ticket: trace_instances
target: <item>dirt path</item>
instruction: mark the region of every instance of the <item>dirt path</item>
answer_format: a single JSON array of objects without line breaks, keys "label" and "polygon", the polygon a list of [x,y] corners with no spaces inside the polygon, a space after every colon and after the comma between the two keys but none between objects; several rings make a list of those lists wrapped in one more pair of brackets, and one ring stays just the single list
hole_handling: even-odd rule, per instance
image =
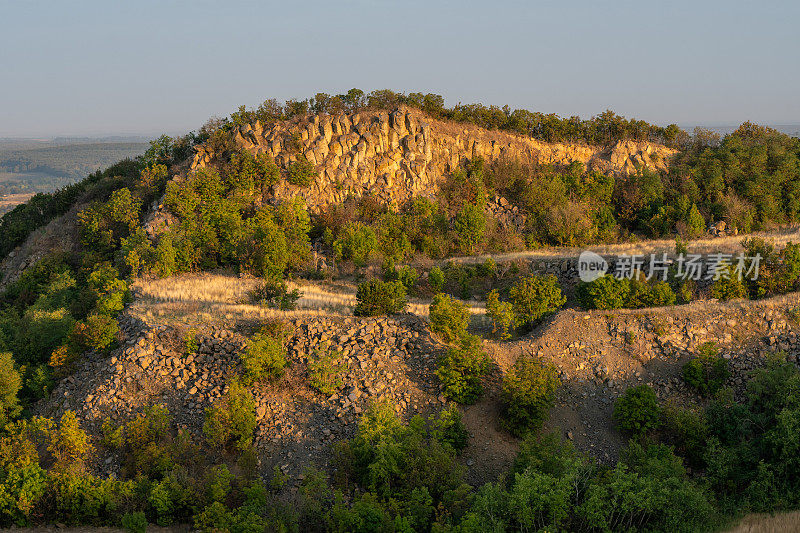
[{"label": "dirt path", "polygon": [[[584,250],[591,250],[602,255],[608,255],[664,253],[674,254],[675,248],[675,239],[662,239],[660,240],[649,240],[636,243],[628,243],[605,245],[590,245],[583,247],[553,247],[502,254],[486,254],[474,256],[456,257],[448,260],[456,263],[469,264],[476,264],[484,262],[488,257],[499,263],[520,260],[550,260],[576,257]],[[734,253],[742,252],[741,241],[749,237],[760,237],[772,243],[778,247],[782,247],[788,242],[800,242],[800,224],[788,227],[767,231],[723,237],[692,240],[687,243],[689,252],[702,254],[715,252]]]}]

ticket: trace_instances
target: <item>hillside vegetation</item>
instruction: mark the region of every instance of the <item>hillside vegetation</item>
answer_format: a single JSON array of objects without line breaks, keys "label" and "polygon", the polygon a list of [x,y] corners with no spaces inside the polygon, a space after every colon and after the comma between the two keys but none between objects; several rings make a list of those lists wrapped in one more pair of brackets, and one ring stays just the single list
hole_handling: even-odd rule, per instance
[{"label": "hillside vegetation", "polygon": [[[628,281],[607,277],[575,287],[564,282],[563,271],[543,272],[530,262],[461,264],[445,261],[453,256],[517,251],[545,246],[632,242],[644,238],[677,236],[676,251],[683,251],[714,222],[725,221],[729,232],[743,233],[797,222],[800,217],[800,140],[748,122],[722,140],[699,130],[692,137],[675,127],[661,128],[607,113],[585,120],[477,105],[444,108],[441,96],[378,91],[367,95],[355,89],[346,94],[244,108],[181,138],[160,137],[141,157],[124,160],[56,192],[38,195],[2,217],[0,252],[6,264],[19,264],[18,246],[31,244],[48,224],[67,225],[64,253],[46,255],[5,279],[0,310],[0,523],[117,524],[141,532],[148,522],[166,525],[191,522],[202,530],[342,531],[713,530],[742,513],[798,509],[799,374],[795,359],[759,348],[760,365],[731,388],[726,360],[711,346],[702,347],[682,375],[693,391],[694,408],[666,407],[646,384],[634,384],[619,393],[613,412],[619,432],[631,440],[617,461],[603,462],[540,430],[556,400],[563,373],[532,349],[498,370],[477,333],[505,340],[527,338],[566,305],[588,309],[646,308],[705,299],[756,299],[796,291],[800,285],[800,245],[789,243],[778,250],[762,239],[746,239],[742,249],[765,258],[758,280],[719,279],[703,284],[680,280],[672,270],[667,281],[648,280],[642,271]],[[512,132],[546,141],[611,146],[625,139],[661,143],[680,149],[663,168],[639,167],[630,175],[532,161],[463,159],[436,188],[401,205],[385,205],[370,190],[311,213],[299,195],[280,196],[275,191],[314,188],[320,169],[301,152],[303,138],[280,140],[294,151],[284,159],[242,149],[235,139],[247,125],[281,133],[304,117],[396,108],[397,104],[418,108],[434,119]],[[344,280],[354,287],[353,314],[332,336],[318,330],[313,318],[291,325],[256,313],[235,333],[207,337],[189,329],[179,340],[165,328],[132,338],[136,320],[127,310],[133,282],[219,269],[248,276],[247,291],[221,290],[248,301],[226,302],[290,312],[302,299],[292,280]],[[359,416],[334,446],[329,432],[324,438],[333,467],[307,470],[292,494],[281,467],[270,473],[260,466],[265,449],[254,444],[264,397],[305,381],[320,395]],[[519,447],[518,457],[501,479],[470,486],[460,455],[470,439],[458,407],[443,402],[475,403],[489,388],[498,400],[497,424]],[[89,424],[67,408],[75,376],[90,369],[106,376],[112,398],[129,394],[154,401]],[[396,384],[404,404],[355,405],[362,392],[378,386],[356,376],[374,363],[376,376],[387,376],[385,360],[418,382],[420,393],[436,398],[436,412],[422,412]],[[409,300],[429,303],[430,328],[423,342],[417,323],[395,325],[371,317],[406,312]],[[147,392],[172,375],[184,386],[191,373],[198,384],[168,408],[169,388],[158,395]],[[471,324],[469,307],[458,300],[483,299],[493,332]],[[154,372],[146,382],[127,374],[124,363],[135,358],[138,373]],[[192,155],[214,153],[204,168],[191,168]],[[160,346],[145,354],[139,350],[157,336]],[[201,385],[212,391],[202,401],[193,396]],[[356,387],[343,391],[342,374]],[[199,302],[212,308],[213,294]],[[358,351],[377,344],[368,357]],[[174,419],[176,410],[194,418]]]}]

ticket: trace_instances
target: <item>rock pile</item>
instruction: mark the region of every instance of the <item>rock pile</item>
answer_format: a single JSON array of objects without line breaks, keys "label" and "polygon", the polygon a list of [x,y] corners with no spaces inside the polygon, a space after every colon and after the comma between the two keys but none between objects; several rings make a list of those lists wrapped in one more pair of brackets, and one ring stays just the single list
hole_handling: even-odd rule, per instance
[{"label": "rock pile", "polygon": [[[317,455],[322,462],[326,459],[322,444],[352,435],[357,419],[371,402],[389,400],[403,418],[440,409],[445,402],[434,374],[436,354],[442,347],[430,334],[425,323],[413,316],[393,318],[295,319],[289,323],[291,333],[286,343],[288,364],[284,377],[277,381],[258,384],[252,388],[257,414],[256,444],[267,458],[285,458],[290,451],[295,457]],[[150,327],[123,314],[121,321],[122,339],[120,347],[109,354],[89,353],[74,374],[60,383],[47,403],[40,406],[39,413],[58,418],[67,409],[75,411],[88,427],[97,429],[107,417],[118,423],[124,422],[147,406],[158,403],[167,407],[180,427],[201,438],[205,410],[227,391],[230,380],[240,369],[239,354],[246,347],[247,335],[227,329],[211,328],[206,331],[188,332],[166,326]],[[327,398],[308,385],[307,364],[317,353],[327,350],[337,351],[342,365],[341,388]],[[188,334],[197,340],[197,352],[187,353],[184,340]]]},{"label": "rock pile", "polygon": [[511,229],[520,233],[525,230],[526,216],[520,211],[518,207],[511,204],[508,200],[501,196],[495,196],[486,204],[485,209],[488,215],[498,221],[501,226],[507,229]]}]

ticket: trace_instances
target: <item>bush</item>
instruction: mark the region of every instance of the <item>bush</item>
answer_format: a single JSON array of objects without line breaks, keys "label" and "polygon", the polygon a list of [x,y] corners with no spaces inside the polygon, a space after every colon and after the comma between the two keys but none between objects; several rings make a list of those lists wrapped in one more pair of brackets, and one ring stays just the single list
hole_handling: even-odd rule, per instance
[{"label": "bush", "polygon": [[0,478],[0,523],[6,524],[9,520],[20,526],[28,524],[32,516],[37,516],[41,511],[41,506],[44,501],[44,497],[49,488],[49,475],[35,462],[29,464],[11,465],[3,469],[3,474]]},{"label": "bush", "polygon": [[618,278],[609,275],[605,275],[589,283],[580,282],[576,288],[576,295],[581,306],[587,309],[603,309],[640,308],[673,305],[677,298],[675,293],[668,283],[661,281],[653,281],[649,282],[640,275],[632,279],[626,278]]},{"label": "bush", "polygon": [[634,387],[628,388],[622,396],[617,399],[614,405],[613,417],[622,430],[629,431],[637,435],[641,435],[657,427],[660,415],[660,410],[655,392],[650,386],[644,384]]},{"label": "bush", "polygon": [[533,275],[522,279],[510,289],[509,293],[515,324],[522,327],[532,327],[539,321],[559,309],[566,301],[556,277],[552,275],[546,277]]},{"label": "bush", "polygon": [[498,290],[493,290],[487,295],[486,304],[486,315],[492,320],[493,328],[493,333],[497,334],[501,339],[506,340],[512,336],[509,330],[514,326],[514,316],[513,307],[510,302],[502,302],[499,297]]},{"label": "bush", "polygon": [[296,309],[297,302],[302,295],[299,289],[288,290],[288,286],[284,280],[275,278],[271,278],[263,281],[250,293],[250,300],[254,303],[282,310],[292,310]]},{"label": "bush", "polygon": [[445,276],[442,270],[438,266],[434,266],[430,271],[428,275],[428,282],[432,290],[437,293],[442,291],[445,281]]},{"label": "bush", "polygon": [[430,328],[434,333],[438,334],[443,341],[449,344],[454,343],[466,335],[470,317],[469,309],[467,305],[445,294],[440,293],[434,296],[433,300],[429,307]]},{"label": "bush", "polygon": [[634,279],[629,282],[631,289],[625,306],[632,308],[642,308],[673,305],[676,300],[676,295],[670,286],[664,281],[647,282],[643,280]]},{"label": "bush", "polygon": [[576,288],[576,295],[581,305],[586,309],[602,309],[606,310],[623,308],[626,304],[631,290],[629,280],[625,279],[619,279],[613,276],[605,275],[588,283],[580,282]]},{"label": "bush", "polygon": [[462,251],[470,254],[474,253],[476,246],[483,242],[487,223],[485,214],[482,206],[474,204],[466,204],[456,215],[454,221],[454,226]]},{"label": "bush", "polygon": [[730,264],[723,270],[724,274],[712,283],[711,292],[712,297],[722,300],[728,300],[742,298],[746,298],[748,295],[747,287],[743,279],[736,273]]},{"label": "bush", "polygon": [[296,161],[289,163],[287,181],[290,183],[299,187],[307,187],[311,185],[313,179],[317,177],[316,167],[304,156],[299,156]]},{"label": "bush", "polygon": [[216,401],[214,405],[206,409],[206,418],[203,428],[203,432],[212,446],[226,446],[233,444],[238,450],[244,450],[251,445],[253,432],[256,426],[255,402],[250,392],[244,386],[233,380],[226,395]]},{"label": "bush", "polygon": [[436,373],[444,388],[444,394],[449,398],[462,404],[473,404],[483,392],[482,379],[489,369],[490,360],[480,345],[480,337],[465,334],[461,338],[459,345],[451,348],[440,358],[437,366]]},{"label": "bush", "polygon": [[[437,439],[437,424],[434,420],[431,428],[419,415],[415,417],[405,426],[395,413],[393,406],[387,403],[379,403],[371,405],[360,420],[356,435],[348,442],[342,443],[336,450],[337,472],[359,482],[363,489],[374,492],[384,501],[395,500],[405,507],[413,498],[412,493],[425,489],[435,505],[462,485],[464,470],[456,461],[454,447]],[[441,423],[446,427],[451,425],[452,420],[446,420]],[[427,524],[423,524],[421,530],[427,531]]]},{"label": "bush", "polygon": [[108,315],[92,314],[87,317],[85,321],[76,323],[74,328],[70,335],[70,339],[74,344],[82,349],[90,349],[102,350],[107,348],[114,342],[119,331],[119,327],[116,320]]},{"label": "bush", "polygon": [[22,380],[20,375],[14,367],[14,360],[12,354],[7,352],[0,352],[0,430],[12,419],[20,413],[21,409],[19,405],[17,395],[22,385]]},{"label": "bush", "polygon": [[343,383],[341,376],[346,370],[346,364],[342,361],[341,352],[326,350],[322,353],[317,349],[313,358],[309,360],[308,365],[309,382],[312,387],[324,395],[329,396],[341,388]]},{"label": "bush", "polygon": [[404,311],[407,304],[407,297],[405,288],[401,282],[384,282],[380,280],[374,279],[358,285],[356,296],[357,303],[354,309],[355,316],[375,316],[400,313]]},{"label": "bush", "polygon": [[124,514],[121,519],[121,526],[130,533],[145,533],[147,529],[148,523],[144,512],[139,511],[137,512],[129,512]]},{"label": "bush", "polygon": [[694,388],[704,396],[712,396],[718,392],[723,386],[729,375],[728,363],[723,357],[719,356],[718,351],[715,344],[709,342],[701,346],[699,356],[691,360],[684,365],[682,369],[682,374],[685,382]]},{"label": "bush", "polygon": [[461,413],[455,405],[451,404],[448,408],[442,410],[435,419],[432,415],[430,419],[432,427],[432,434],[439,442],[452,446],[455,450],[461,452],[468,442],[469,434],[463,422]]},{"label": "bush", "polygon": [[505,377],[502,386],[502,398],[504,406],[504,410],[501,421],[503,426],[516,436],[522,436],[539,428],[546,418],[548,412],[554,403],[556,390],[560,382],[556,368],[530,356],[521,355]]},{"label": "bush", "polygon": [[408,292],[412,292],[419,278],[418,272],[412,267],[406,265],[399,269],[398,269],[390,259],[383,264],[383,273],[385,281],[400,281],[404,286]]},{"label": "bush", "polygon": [[[175,450],[172,444],[172,436],[170,432],[172,418],[167,408],[160,404],[156,404],[148,407],[127,423],[124,428],[124,464],[123,472],[132,477],[141,474],[148,476],[160,477],[174,467],[176,456]],[[108,442],[112,444],[115,437],[113,427],[106,427],[109,437]]]},{"label": "bush", "polygon": [[357,266],[362,266],[366,264],[377,248],[377,238],[374,231],[370,227],[358,222],[351,222],[344,227],[338,237],[333,241],[332,245],[337,258],[340,260],[352,260]]},{"label": "bush", "polygon": [[663,419],[662,430],[668,442],[675,445],[676,449],[694,466],[701,466],[704,462],[703,458],[708,440],[708,425],[702,414],[672,405],[668,405],[663,411]]},{"label": "bush", "polygon": [[115,316],[123,309],[125,304],[129,301],[129,293],[127,283],[119,278],[120,275],[118,270],[112,267],[109,263],[105,262],[96,267],[87,278],[87,284],[91,293],[95,298],[95,312],[101,315]]},{"label": "bush", "polygon": [[70,471],[82,471],[85,465],[92,448],[88,435],[82,430],[74,412],[68,410],[63,415],[56,429],[51,436],[48,450],[52,455],[55,461],[54,468],[61,472]]},{"label": "bush", "polygon": [[285,350],[282,338],[277,338],[267,330],[263,329],[249,339],[246,349],[240,354],[243,371],[243,383],[248,385],[263,379],[276,379],[281,376],[287,363]]}]

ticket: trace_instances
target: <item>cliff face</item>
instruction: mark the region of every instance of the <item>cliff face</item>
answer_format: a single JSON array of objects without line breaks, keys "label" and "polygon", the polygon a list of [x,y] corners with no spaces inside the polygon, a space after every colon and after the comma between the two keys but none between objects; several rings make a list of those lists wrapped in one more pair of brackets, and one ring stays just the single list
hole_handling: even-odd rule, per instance
[{"label": "cliff face", "polygon": [[[234,133],[237,148],[273,157],[280,169],[285,169],[302,154],[318,169],[318,178],[309,188],[298,188],[282,180],[275,188],[276,199],[301,195],[313,212],[329,204],[341,202],[350,195],[359,196],[369,192],[388,203],[401,204],[415,196],[433,196],[448,174],[466,160],[481,157],[488,161],[504,159],[551,164],[569,164],[576,161],[583,163],[588,169],[624,175],[634,172],[637,166],[665,169],[674,150],[656,144],[627,141],[617,143],[611,149],[577,144],[552,144],[499,131],[490,131],[474,126],[434,120],[416,110],[400,109],[393,112],[369,112],[335,116],[311,116],[278,123],[267,129],[258,122],[241,127]],[[201,168],[214,162],[214,154],[201,145],[193,159],[192,169]]]}]

